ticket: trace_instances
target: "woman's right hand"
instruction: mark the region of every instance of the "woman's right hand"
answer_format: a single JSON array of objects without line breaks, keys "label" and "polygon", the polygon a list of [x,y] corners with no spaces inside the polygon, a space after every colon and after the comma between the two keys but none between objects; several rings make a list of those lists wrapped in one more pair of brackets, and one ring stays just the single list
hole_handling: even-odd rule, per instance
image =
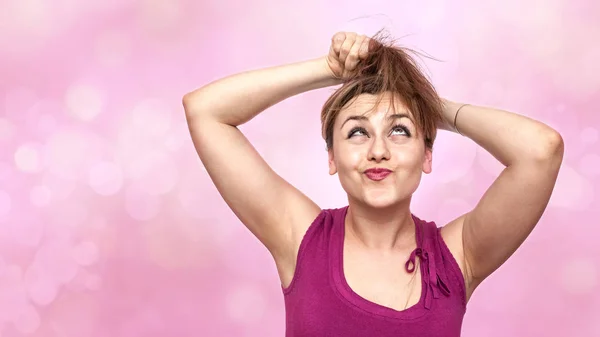
[{"label": "woman's right hand", "polygon": [[338,32],[333,37],[329,52],[326,58],[327,65],[332,77],[343,81],[346,80],[355,74],[358,63],[367,57],[369,49],[369,44],[371,39],[363,35],[360,35],[353,32]]}]

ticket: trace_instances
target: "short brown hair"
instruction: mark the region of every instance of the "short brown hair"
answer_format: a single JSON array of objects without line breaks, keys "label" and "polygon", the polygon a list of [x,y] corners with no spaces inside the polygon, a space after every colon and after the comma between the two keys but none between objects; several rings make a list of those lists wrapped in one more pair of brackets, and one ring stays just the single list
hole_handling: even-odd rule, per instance
[{"label": "short brown hair", "polygon": [[[432,149],[437,133],[438,122],[442,120],[442,102],[434,87],[409,53],[417,53],[407,48],[395,46],[394,41],[388,42],[381,29],[372,38],[369,48],[368,56],[360,61],[353,76],[344,81],[343,85],[334,92],[325,103],[321,112],[322,134],[329,151],[333,146],[333,129],[334,123],[341,110],[355,98],[362,94],[370,94],[378,96],[375,107],[381,102],[384,93],[389,92],[409,109],[414,118],[418,135],[422,130],[426,147]],[[394,99],[390,102],[395,110]]]}]

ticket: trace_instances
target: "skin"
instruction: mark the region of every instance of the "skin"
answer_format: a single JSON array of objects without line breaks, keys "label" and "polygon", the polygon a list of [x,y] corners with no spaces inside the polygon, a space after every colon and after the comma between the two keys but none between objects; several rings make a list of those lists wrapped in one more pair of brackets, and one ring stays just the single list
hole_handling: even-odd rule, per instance
[{"label": "skin", "polygon": [[[399,111],[390,111],[391,94],[387,94],[378,108],[366,114],[372,107],[378,97],[366,94],[360,96],[349,106],[341,111],[334,124],[333,147],[329,151],[329,174],[338,174],[342,186],[348,195],[349,205],[349,219],[350,229],[366,246],[381,249],[388,249],[395,246],[396,241],[415,232],[409,208],[412,195],[418,187],[423,173],[429,174],[432,169],[432,151],[426,148],[422,138],[417,136],[416,125],[411,121],[412,113],[396,100],[396,106],[400,107]],[[391,174],[381,181],[373,181],[363,173],[370,168],[384,168],[392,170]],[[410,117],[397,117],[405,113]],[[372,228],[382,229],[374,232]]]},{"label": "skin", "polygon": [[[356,293],[373,302],[399,310],[415,304],[420,296],[420,273],[407,273],[397,261],[406,261],[416,246],[415,225],[410,213],[410,204],[413,193],[417,190],[423,173],[428,174],[432,172],[432,150],[425,147],[422,132],[417,133],[416,125],[412,122],[413,114],[397,100],[395,105],[398,110],[391,110],[392,94],[386,93],[381,103],[373,109],[377,96],[365,94],[358,97],[338,115],[334,123],[333,146],[329,151],[329,174],[338,174],[342,186],[348,195],[349,207],[345,223],[346,230],[344,242],[344,272],[347,282]],[[393,171],[384,180],[374,181],[366,177],[365,170],[371,168],[385,168]]]},{"label": "skin", "polygon": [[[313,201],[274,172],[238,128],[269,107],[289,97],[311,90],[338,84],[353,73],[356,66],[368,52],[369,38],[353,33],[334,34],[328,55],[316,59],[235,74],[206,85],[185,95],[183,104],[192,140],[200,159],[222,197],[239,219],[264,245],[274,258],[282,285],[289,285],[294,275],[298,250],[307,229],[321,210]],[[371,108],[372,98],[367,95],[360,97],[335,120],[333,149],[329,152],[329,172],[338,175],[342,186],[346,190],[350,207],[346,222],[346,237],[344,243],[344,272],[351,289],[372,301],[398,310],[416,303],[421,286],[410,277],[421,277],[418,273],[408,275],[397,261],[405,261],[415,244],[414,225],[410,216],[410,199],[419,184],[422,173],[431,173],[432,152],[424,148],[423,140],[407,136],[400,130],[392,130],[387,118],[390,113],[410,113],[396,104],[400,111],[390,112],[385,101],[363,120],[347,122],[365,127],[366,133],[347,138],[350,125],[341,125],[349,115],[362,115]],[[470,212],[461,215],[441,228],[442,237],[459,265],[464,276],[468,299],[479,284],[509,258],[523,242],[536,225],[547,205],[556,181],[564,153],[564,144],[559,133],[545,124],[522,115],[494,108],[470,105],[462,108],[456,122],[461,133],[490,153],[506,167]],[[453,122],[461,103],[444,100],[444,119],[437,129],[455,132]],[[373,166],[390,168],[394,174],[377,183],[366,179],[363,171]],[[399,120],[414,132],[414,127],[406,117]]]}]

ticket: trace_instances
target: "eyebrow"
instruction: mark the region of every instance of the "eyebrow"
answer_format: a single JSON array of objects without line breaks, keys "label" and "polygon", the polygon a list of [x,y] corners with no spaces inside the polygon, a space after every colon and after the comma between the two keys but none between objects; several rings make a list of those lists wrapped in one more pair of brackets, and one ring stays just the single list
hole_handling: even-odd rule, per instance
[{"label": "eyebrow", "polygon": [[[386,119],[390,120],[394,119],[407,118],[414,124],[414,122],[412,118],[409,114],[403,113],[396,113],[391,115]],[[368,118],[364,116],[360,115],[352,115],[347,118],[342,124],[340,128],[340,129],[343,128],[344,124],[349,121],[352,120],[360,120],[360,121],[364,120],[368,120]]]}]

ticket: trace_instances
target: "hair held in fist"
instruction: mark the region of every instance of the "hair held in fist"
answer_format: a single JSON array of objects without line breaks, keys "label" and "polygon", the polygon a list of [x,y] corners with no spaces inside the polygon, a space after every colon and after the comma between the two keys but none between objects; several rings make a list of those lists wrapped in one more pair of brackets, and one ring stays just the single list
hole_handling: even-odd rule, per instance
[{"label": "hair held in fist", "polygon": [[350,32],[338,32],[332,37],[331,44],[326,60],[332,76],[339,79],[343,85],[326,101],[321,112],[322,134],[328,149],[332,147],[333,122],[341,109],[353,99],[363,93],[373,94],[379,97],[377,104],[382,100],[384,92],[392,92],[404,104],[410,109],[416,119],[417,129],[423,130],[426,147],[432,148],[437,132],[437,126],[443,120],[442,107],[442,101],[432,84],[424,74],[411,54],[420,54],[408,48],[396,46],[395,41],[389,38],[381,30],[371,37]]}]

